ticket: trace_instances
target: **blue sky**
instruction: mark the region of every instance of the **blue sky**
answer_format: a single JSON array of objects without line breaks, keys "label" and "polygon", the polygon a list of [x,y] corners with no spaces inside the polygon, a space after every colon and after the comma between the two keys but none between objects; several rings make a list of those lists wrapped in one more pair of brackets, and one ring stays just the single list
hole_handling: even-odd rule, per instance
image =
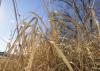
[{"label": "blue sky", "polygon": [[[13,5],[12,0],[2,0],[2,2],[0,8],[0,51],[4,51],[6,46],[6,43],[10,41],[9,40],[11,37],[11,32],[13,32],[15,28],[16,24],[14,13],[13,9]],[[26,18],[30,13],[29,12],[33,11],[40,15],[45,22],[44,16],[45,18],[46,16],[44,10],[41,3],[41,0],[16,0],[17,2],[17,6],[18,10],[21,15],[22,20],[25,16]],[[99,6],[100,8],[100,0],[95,0],[97,1],[95,5],[96,5],[96,10],[99,11],[95,13],[99,13],[96,15],[99,15],[100,10]]]},{"label": "blue sky", "polygon": [[[2,0],[2,2],[0,8],[0,51],[4,51],[6,46],[6,43],[9,42],[10,36],[11,38],[11,33],[15,28],[16,23],[14,15],[13,6],[12,0]],[[21,18],[26,17],[28,16],[29,12],[33,11],[40,15],[43,19],[45,15],[44,12],[43,8],[42,8],[40,0],[16,0],[17,2],[17,7],[20,14],[21,14]]]}]

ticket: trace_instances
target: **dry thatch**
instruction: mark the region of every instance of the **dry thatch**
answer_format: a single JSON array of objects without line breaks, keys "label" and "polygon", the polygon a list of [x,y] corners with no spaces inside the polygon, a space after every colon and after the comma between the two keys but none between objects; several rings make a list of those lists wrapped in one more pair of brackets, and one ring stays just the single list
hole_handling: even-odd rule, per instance
[{"label": "dry thatch", "polygon": [[[46,26],[39,16],[35,13],[33,14],[35,14],[31,20],[27,23],[24,20],[21,24],[24,26],[20,26],[20,30],[18,36],[17,36],[15,41],[14,42],[9,44],[9,46],[6,51],[7,52],[7,56],[4,58],[2,59],[1,57],[0,66],[0,71],[69,71],[99,71],[100,64],[100,60],[99,58],[100,54],[99,51],[100,53],[99,47],[100,49],[100,38],[95,36],[95,38],[92,33],[86,32],[79,34],[74,34],[73,31],[68,31],[64,37],[60,37],[58,31],[57,33],[57,28],[53,25],[51,24],[55,24],[56,21],[50,19],[50,23],[51,25],[50,29],[46,27]],[[46,33],[46,35],[43,31],[41,25],[40,27],[38,23],[39,19],[45,27]],[[34,25],[30,25],[33,23],[34,21]],[[27,33],[26,35],[26,32],[27,30],[29,31]],[[75,35],[79,36],[75,38]],[[27,29],[29,29],[30,28],[31,28],[30,30]],[[82,35],[84,36],[81,36]]]},{"label": "dry thatch", "polygon": [[[80,25],[73,19],[60,13],[53,13],[49,13],[49,27],[50,25],[49,29],[43,21],[41,17],[36,14],[37,13],[32,12],[32,15],[33,17],[27,24],[26,20],[24,20],[20,23],[21,25],[22,26],[18,26],[19,30],[19,33],[14,41],[14,42],[9,43],[6,50],[7,54],[7,56],[3,58],[0,59],[0,71],[99,71],[100,69],[100,36],[99,36],[97,31],[100,31],[99,28],[95,28],[94,31],[94,33],[92,33],[87,29],[83,29],[84,26]],[[57,20],[55,20],[55,16],[63,16],[65,20],[66,19],[71,21],[70,22],[76,27],[72,31],[68,29],[67,30],[66,34],[64,34],[63,38],[61,35],[60,37],[60,32],[57,26],[62,24],[66,29],[66,27],[63,23],[65,22],[61,19]],[[39,24],[39,20],[41,23],[45,28],[46,33]],[[86,25],[85,27],[87,27]]]}]

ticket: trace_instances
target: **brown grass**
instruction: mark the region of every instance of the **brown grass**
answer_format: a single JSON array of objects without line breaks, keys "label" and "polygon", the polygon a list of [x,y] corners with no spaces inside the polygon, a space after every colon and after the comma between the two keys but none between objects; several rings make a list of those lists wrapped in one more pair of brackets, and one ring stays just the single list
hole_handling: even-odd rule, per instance
[{"label": "brown grass", "polygon": [[[52,16],[52,14],[49,18],[49,24],[50,28],[48,28],[42,20],[40,16],[33,12],[33,14],[32,12],[33,17],[27,24],[25,19],[23,22],[19,24],[23,25],[25,26],[19,26],[20,29],[18,34],[14,42],[12,44],[12,41],[6,51],[7,52],[7,56],[5,58],[1,58],[0,61],[0,71],[99,71],[100,69],[100,38],[98,35],[97,37],[98,33],[99,32],[95,32],[95,34],[90,33],[88,29],[84,30],[83,31],[82,26],[78,25],[76,21],[72,19],[67,16],[64,16],[66,20],[67,19],[70,20],[75,27],[74,31],[72,31],[68,30],[66,34],[62,37],[60,35],[59,30],[56,26],[56,24],[61,24],[61,21],[63,22],[63,20],[60,20],[56,21],[55,18],[55,16],[59,16],[57,15],[63,16],[62,14],[56,14]],[[45,28],[46,34],[42,28],[38,23],[40,20],[41,22]],[[30,28],[31,28],[28,32],[26,36],[26,31]],[[94,30],[96,30],[98,31],[98,28]],[[30,25],[33,24],[35,25]],[[77,33],[74,32],[76,31]]]}]

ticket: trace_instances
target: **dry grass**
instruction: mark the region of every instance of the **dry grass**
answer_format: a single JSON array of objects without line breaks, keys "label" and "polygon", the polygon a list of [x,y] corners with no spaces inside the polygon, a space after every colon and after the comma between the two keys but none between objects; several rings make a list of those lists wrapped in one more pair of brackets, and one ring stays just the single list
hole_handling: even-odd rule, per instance
[{"label": "dry grass", "polygon": [[[20,29],[18,34],[14,42],[9,43],[9,45],[7,48],[6,53],[7,51],[7,55],[5,58],[1,58],[0,61],[0,71],[99,71],[100,69],[100,36],[98,36],[98,32],[94,32],[96,34],[94,34],[90,32],[86,29],[82,29],[83,26],[77,24],[77,22],[73,19],[70,18],[70,17],[59,14],[52,15],[50,12],[49,17],[49,27],[50,25],[49,29],[42,20],[40,16],[39,17],[35,12],[32,13],[33,17],[27,24],[26,20],[23,20],[23,22],[19,23],[23,26],[19,26]],[[57,27],[56,24],[59,25],[65,21],[61,20],[55,20],[55,16],[59,16],[64,16],[64,18],[70,20],[71,22],[75,27],[74,31],[68,30],[64,36],[62,38],[60,35],[59,36],[60,32]],[[40,25],[39,25],[38,21],[42,21],[41,22],[45,28],[46,34],[44,31]],[[97,31],[98,31],[98,28],[94,30]],[[66,28],[66,26],[62,24],[65,28]],[[76,31],[77,33],[74,32]],[[35,25],[32,25],[33,24]]]}]

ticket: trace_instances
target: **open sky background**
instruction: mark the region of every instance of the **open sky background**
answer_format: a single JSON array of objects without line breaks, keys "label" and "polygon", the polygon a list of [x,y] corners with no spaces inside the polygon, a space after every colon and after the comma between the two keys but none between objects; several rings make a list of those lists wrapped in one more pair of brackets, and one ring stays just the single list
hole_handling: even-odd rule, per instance
[{"label": "open sky background", "polygon": [[[14,13],[12,0],[2,0],[0,8],[0,51],[4,51],[7,43],[8,41],[9,43],[9,39],[11,38],[11,32],[13,32],[15,28],[16,24],[15,18],[14,15],[15,17]],[[45,15],[44,13],[43,6],[42,8],[41,1],[39,0],[16,0],[17,2],[17,6],[18,10],[21,15],[21,18],[25,17],[23,16],[28,16],[29,12],[33,11],[40,15],[43,19]]]},{"label": "open sky background", "polygon": [[[7,42],[9,42],[9,40],[11,37],[11,31],[12,33],[15,28],[16,24],[15,17],[13,9],[13,5],[12,0],[2,0],[2,2],[0,8],[0,51],[4,51],[6,46]],[[45,13],[43,8],[41,4],[41,1],[39,0],[16,0],[17,2],[17,6],[18,10],[21,15],[21,18],[25,17],[23,16],[28,16],[29,12],[33,11],[40,15],[45,21],[44,16],[45,18]],[[100,16],[99,12],[100,14],[100,0],[96,0],[96,4],[97,8],[96,6],[97,14],[99,16]]]}]

